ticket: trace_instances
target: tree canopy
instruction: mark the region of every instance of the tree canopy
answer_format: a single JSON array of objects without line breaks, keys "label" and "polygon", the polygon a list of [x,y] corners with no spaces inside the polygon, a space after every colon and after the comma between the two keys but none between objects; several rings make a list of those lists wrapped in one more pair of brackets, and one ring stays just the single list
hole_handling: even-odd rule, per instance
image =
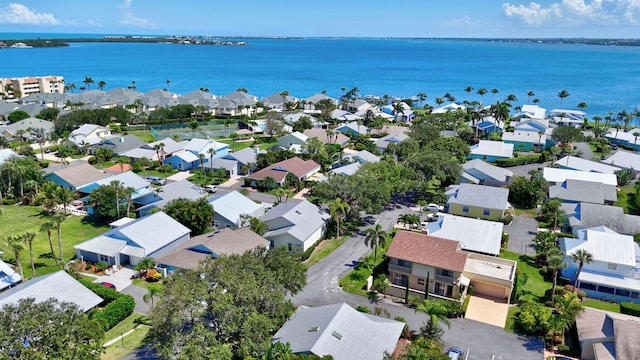
[{"label": "tree canopy", "polygon": [[222,256],[205,260],[194,270],[179,269],[165,281],[165,294],[154,307],[150,315],[154,330],[152,334],[156,348],[162,358],[188,359],[192,358],[239,359],[262,356],[270,346],[271,337],[294,311],[294,306],[286,299],[287,295],[294,294],[301,290],[306,282],[306,268],[283,249],[257,250],[240,255]]},{"label": "tree canopy", "polygon": [[210,204],[203,198],[194,201],[182,198],[178,198],[168,203],[164,209],[167,214],[191,230],[191,235],[193,236],[203,234],[211,225],[212,219],[214,214],[214,210]]}]

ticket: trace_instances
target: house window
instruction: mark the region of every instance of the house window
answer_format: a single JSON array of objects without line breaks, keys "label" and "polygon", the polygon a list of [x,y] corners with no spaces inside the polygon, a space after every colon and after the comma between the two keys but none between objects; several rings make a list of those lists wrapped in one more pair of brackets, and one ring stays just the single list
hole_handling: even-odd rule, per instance
[{"label": "house window", "polygon": [[440,274],[437,274],[446,277],[453,278],[454,276],[454,272],[449,270],[443,269],[441,269],[437,272]]},{"label": "house window", "polygon": [[434,293],[438,295],[444,296],[446,292],[446,285],[436,282],[435,285],[434,289]]},{"label": "house window", "polygon": [[399,273],[394,273],[393,276],[393,283],[394,285],[403,286],[407,286],[408,282],[408,279],[406,275],[398,274]]},{"label": "house window", "polygon": [[219,221],[217,220],[213,220],[213,226],[214,228],[218,228],[220,225]]},{"label": "house window", "polygon": [[599,287],[598,285],[598,290],[596,291],[609,294],[614,294],[615,290],[614,288],[609,287],[600,285]]},{"label": "house window", "polygon": [[579,287],[579,288],[589,290],[596,290],[597,286],[595,284],[580,282]]},{"label": "house window", "polygon": [[469,213],[470,211],[469,207],[467,206],[463,206],[462,210],[464,214],[465,213]]},{"label": "house window", "polygon": [[425,279],[421,278],[417,278],[419,279],[417,281],[418,285],[424,285],[425,283]]},{"label": "house window", "polygon": [[181,169],[183,168],[183,165],[180,161],[178,164],[178,168]]},{"label": "house window", "polygon": [[630,292],[629,290],[621,289],[616,289],[615,294],[619,296],[628,297],[630,296]]},{"label": "house window", "polygon": [[291,252],[292,250],[292,244],[290,243],[288,243],[288,251]]},{"label": "house window", "polygon": [[486,209],[483,209],[483,216],[489,216],[490,214],[490,210]]},{"label": "house window", "polygon": [[640,293],[636,292],[631,292],[630,297],[636,299],[638,299],[640,294]]},{"label": "house window", "polygon": [[109,258],[108,256],[100,254],[99,257],[100,261],[103,262],[110,263]]},{"label": "house window", "polygon": [[275,243],[274,245],[274,240],[270,240],[270,248],[272,248],[273,250]]},{"label": "house window", "polygon": [[613,271],[617,270],[617,264],[613,263],[608,263],[607,265],[607,269],[610,270],[615,270]]},{"label": "house window", "polygon": [[401,267],[407,268],[411,268],[411,263],[405,260],[399,259],[397,261],[397,265]]}]

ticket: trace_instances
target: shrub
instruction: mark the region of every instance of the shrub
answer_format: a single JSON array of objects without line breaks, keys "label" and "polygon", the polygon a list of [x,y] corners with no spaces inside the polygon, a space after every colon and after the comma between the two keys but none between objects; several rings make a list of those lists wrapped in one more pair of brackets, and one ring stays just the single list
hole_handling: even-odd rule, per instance
[{"label": "shrub", "polygon": [[105,269],[110,266],[105,262],[99,261],[101,262],[96,263],[95,266],[96,271],[99,272],[105,270]]},{"label": "shrub", "polygon": [[91,269],[93,266],[91,263],[87,263],[84,268],[84,270],[88,270],[87,271]]},{"label": "shrub", "polygon": [[621,313],[634,316],[640,316],[640,304],[637,304],[629,302],[622,302],[621,301],[620,306]]},{"label": "shrub", "polygon": [[501,240],[501,247],[506,248],[507,244],[508,246],[509,238],[509,234],[505,232],[503,232]]},{"label": "shrub", "polygon": [[513,216],[511,215],[507,215],[502,217],[498,220],[501,222],[505,225],[506,225],[510,224],[513,220]]},{"label": "shrub", "polygon": [[419,296],[415,295],[409,295],[407,299],[408,304],[412,307],[416,307],[420,304],[420,300]]},{"label": "shrub", "polygon": [[356,310],[363,313],[370,314],[371,312],[369,308],[363,305],[359,305],[354,309]]},{"label": "shrub", "polygon": [[42,168],[47,168],[49,165],[49,161],[45,161],[47,160],[40,162],[39,161],[39,166]]},{"label": "shrub", "polygon": [[113,327],[133,313],[135,306],[135,301],[133,297],[129,295],[121,295],[117,299],[110,303],[101,311],[94,313],[93,319],[100,321],[100,319],[105,319],[108,323],[109,329]]},{"label": "shrub", "polygon": [[162,279],[162,275],[158,272],[156,271],[155,273],[150,276],[149,275],[146,279],[147,282],[157,282],[161,280]]},{"label": "shrub", "polygon": [[[579,299],[582,299],[586,297],[586,292],[580,289],[575,289],[575,293],[578,295]],[[566,292],[573,292],[574,290],[574,289],[573,285],[566,285],[565,284],[564,289]]]},{"label": "shrub", "polygon": [[3,205],[13,205],[17,203],[18,201],[18,199],[16,198],[3,198]]},{"label": "shrub", "polygon": [[557,279],[557,285],[562,286],[569,285],[571,283],[569,278],[564,277],[560,276],[558,276]]},{"label": "shrub", "polygon": [[90,165],[94,165],[98,163],[98,159],[94,156],[90,156],[92,157],[89,157],[88,162]]},{"label": "shrub", "polygon": [[468,288],[467,293],[469,295],[473,295],[475,291],[474,287],[471,283]]},{"label": "shrub", "polygon": [[81,278],[77,280],[90,290],[103,299],[103,303],[99,304],[102,306],[108,304],[116,299],[122,295],[115,290],[86,280]]},{"label": "shrub", "polygon": [[509,167],[535,163],[539,162],[541,157],[538,153],[533,155],[518,155],[517,157],[511,158],[498,159],[495,164],[502,167]]}]

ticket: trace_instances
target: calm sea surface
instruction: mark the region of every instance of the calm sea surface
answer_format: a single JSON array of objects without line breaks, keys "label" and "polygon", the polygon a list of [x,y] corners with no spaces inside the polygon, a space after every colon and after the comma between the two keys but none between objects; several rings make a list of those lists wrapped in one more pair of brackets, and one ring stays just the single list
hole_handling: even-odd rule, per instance
[{"label": "calm sea surface", "polygon": [[[68,48],[0,49],[0,77],[55,74],[64,76],[67,82],[83,86],[82,80],[87,76],[107,83],[106,90],[117,87],[125,87],[135,81],[139,92],[166,87],[169,79],[169,91],[183,93],[203,87],[216,94],[226,94],[240,87],[247,88],[253,95],[264,96],[287,90],[294,96],[306,97],[327,89],[329,96],[339,97],[343,88],[359,87],[361,94],[385,95],[408,97],[423,91],[428,94],[427,102],[435,106],[434,99],[449,92],[460,101],[468,99],[465,86],[475,87],[468,100],[481,100],[475,91],[482,87],[500,89],[495,97],[489,92],[484,97],[484,103],[494,102],[512,93],[518,97],[516,104],[527,104],[527,91],[534,90],[541,106],[551,109],[558,107],[560,101],[556,94],[566,88],[571,95],[563,101],[563,107],[573,108],[582,100],[588,104],[587,112],[589,117],[625,110],[632,111],[640,104],[640,47],[629,47],[488,42],[455,40],[345,39],[248,39],[250,46],[190,46],[165,44],[73,43]],[[0,38],[17,38],[16,34],[0,34]],[[55,37],[51,33],[40,37]]]}]

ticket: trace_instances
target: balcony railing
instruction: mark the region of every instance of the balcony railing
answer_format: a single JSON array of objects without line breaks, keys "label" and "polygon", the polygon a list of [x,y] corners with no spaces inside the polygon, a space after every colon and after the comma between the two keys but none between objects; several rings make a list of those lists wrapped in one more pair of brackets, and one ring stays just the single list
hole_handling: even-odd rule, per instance
[{"label": "balcony railing", "polygon": [[445,276],[441,275],[436,275],[436,281],[443,283],[449,284],[453,284],[455,280],[455,278]]},{"label": "balcony railing", "polygon": [[397,265],[395,264],[389,264],[389,271],[392,271],[398,273],[411,274],[411,268]]}]

